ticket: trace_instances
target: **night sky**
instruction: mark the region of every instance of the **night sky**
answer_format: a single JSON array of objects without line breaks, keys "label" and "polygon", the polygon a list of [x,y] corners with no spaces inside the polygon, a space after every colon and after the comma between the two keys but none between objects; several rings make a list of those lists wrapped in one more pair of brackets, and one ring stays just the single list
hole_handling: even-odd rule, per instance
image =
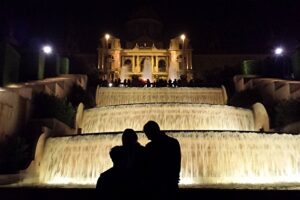
[{"label": "night sky", "polygon": [[20,1],[16,0],[1,0],[0,4],[2,25],[1,36],[13,35],[18,45],[23,48],[46,42],[52,43],[58,50],[85,53],[96,53],[98,38],[107,32],[124,39],[124,24],[137,9],[145,5],[153,9],[164,26],[162,39],[166,40],[185,32],[190,39],[195,53],[268,53],[275,45],[282,45],[289,49],[293,49],[300,44],[300,2],[296,0],[214,0],[206,1],[186,0],[182,1],[166,0],[112,0],[104,2],[103,0],[91,1],[35,0]]}]

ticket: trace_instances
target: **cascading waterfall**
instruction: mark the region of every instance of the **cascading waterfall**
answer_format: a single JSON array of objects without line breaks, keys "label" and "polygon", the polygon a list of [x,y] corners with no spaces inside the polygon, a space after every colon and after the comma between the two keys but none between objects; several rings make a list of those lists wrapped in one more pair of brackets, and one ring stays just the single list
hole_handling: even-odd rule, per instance
[{"label": "cascading waterfall", "polygon": [[121,67],[120,78],[121,82],[123,83],[125,79],[128,79],[129,78],[128,73],[128,67],[129,66],[125,65]]},{"label": "cascading waterfall", "polygon": [[150,120],[153,120],[157,122],[163,130],[239,130],[254,131],[254,118],[252,110],[220,105],[194,104],[180,104],[176,103],[170,104],[139,104],[114,106],[98,107],[90,109],[84,111],[82,122],[82,133],[116,132],[120,132],[129,127],[137,131],[142,131],[145,123]]},{"label": "cascading waterfall", "polygon": [[150,82],[152,82],[152,65],[151,61],[149,57],[146,57],[143,64],[144,68],[143,66],[142,77],[142,78],[146,80],[149,79]]},{"label": "cascading waterfall", "polygon": [[[300,183],[299,177],[300,175],[300,135],[278,134],[240,133],[236,132],[197,132],[187,132],[167,133],[179,140],[182,152],[181,185],[195,185],[200,186],[214,184],[222,185],[231,184],[261,184]],[[39,180],[41,184],[85,184],[94,186],[100,173],[104,171],[112,166],[109,156],[109,151],[111,147],[121,144],[121,134],[100,134],[96,135],[90,135],[70,137],[49,138],[46,143],[43,158],[41,162],[39,173]],[[140,143],[144,144],[148,142],[143,134],[138,134]]]},{"label": "cascading waterfall", "polygon": [[178,76],[178,72],[176,67],[176,63],[174,62],[177,62],[172,60],[170,63],[168,77],[169,80],[174,81],[176,79],[177,81],[179,77]]},{"label": "cascading waterfall", "polygon": [[217,88],[166,88],[168,87],[162,88],[112,88],[98,87],[96,93],[96,102],[97,106],[118,105],[123,104],[146,103],[175,103],[173,102],[182,103],[193,103],[214,104],[218,104],[222,105],[226,104],[227,98],[226,92],[223,87]]}]

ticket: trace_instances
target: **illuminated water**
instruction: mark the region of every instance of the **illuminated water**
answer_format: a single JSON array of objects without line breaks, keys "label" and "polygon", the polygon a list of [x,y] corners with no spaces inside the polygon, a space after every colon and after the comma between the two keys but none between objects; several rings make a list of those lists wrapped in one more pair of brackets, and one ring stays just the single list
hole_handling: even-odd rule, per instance
[{"label": "illuminated water", "polygon": [[144,61],[142,74],[142,78],[145,80],[149,79],[150,82],[152,82],[152,65],[151,61],[149,57],[146,57]]},{"label": "illuminated water", "polygon": [[176,66],[175,61],[173,61],[171,60],[169,68],[168,79],[172,81],[176,80],[174,79],[178,80],[179,79],[177,70]]},{"label": "illuminated water", "polygon": [[135,104],[131,105],[110,106],[102,107],[98,107],[90,109],[84,111],[82,125],[82,133],[114,132],[120,132],[130,127],[137,131],[142,131],[145,123],[150,120],[153,120],[157,122],[163,130],[240,130],[255,131],[254,118],[252,110],[238,108],[229,106],[219,105],[195,104]]},{"label": "illuminated water", "polygon": [[[228,184],[238,184],[236,185],[251,184],[255,185],[262,184],[281,184],[300,183],[300,135],[276,134],[241,133],[235,132],[182,132],[180,133],[168,133],[179,140],[182,153],[181,186],[196,185],[200,187],[204,185],[214,184],[220,186]],[[80,184],[95,185],[97,179],[100,173],[112,166],[108,153],[111,147],[121,143],[120,133],[116,135],[91,135],[71,137],[49,138],[46,144],[43,158],[40,166],[39,180],[40,184]],[[148,141],[143,134],[139,134],[139,139],[143,145]]]},{"label": "illuminated water", "polygon": [[165,87],[161,88],[112,88],[98,87],[96,93],[96,103],[98,106],[115,105],[125,104],[144,103],[175,103],[173,102],[182,103],[197,103],[214,104],[218,104],[222,105],[226,104],[227,98],[225,89],[221,88],[173,88],[169,88]]},{"label": "illuminated water", "polygon": [[129,66],[125,65],[121,67],[120,78],[121,82],[123,83],[125,79],[128,79],[129,78],[128,73],[128,67]]}]

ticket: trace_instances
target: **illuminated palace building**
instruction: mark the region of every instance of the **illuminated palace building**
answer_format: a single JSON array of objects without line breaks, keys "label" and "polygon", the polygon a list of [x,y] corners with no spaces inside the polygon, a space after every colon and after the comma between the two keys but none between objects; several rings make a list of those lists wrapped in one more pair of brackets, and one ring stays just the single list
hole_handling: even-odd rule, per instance
[{"label": "illuminated palace building", "polygon": [[110,34],[106,34],[101,37],[98,50],[98,68],[100,72],[100,77],[107,80],[112,81],[120,78],[122,82],[125,79],[140,78],[145,80],[148,79],[152,82],[159,79],[172,80],[186,77],[189,81],[192,77],[192,50],[189,44],[189,39],[183,34],[177,36],[169,41],[169,44],[165,45],[157,38],[160,38],[162,30],[162,23],[156,19],[155,15],[146,11],[141,10],[126,23],[126,29],[128,37],[127,41],[122,46],[120,39]]}]

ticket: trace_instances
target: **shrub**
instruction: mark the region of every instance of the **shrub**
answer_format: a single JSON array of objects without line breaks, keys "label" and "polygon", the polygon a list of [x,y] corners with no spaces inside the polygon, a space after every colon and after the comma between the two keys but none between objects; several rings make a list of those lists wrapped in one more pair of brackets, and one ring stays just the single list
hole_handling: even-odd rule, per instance
[{"label": "shrub", "polygon": [[281,127],[297,121],[300,121],[300,99],[290,99],[292,100],[288,100],[280,102],[276,105],[275,110],[275,123],[276,127]]},{"label": "shrub", "polygon": [[241,92],[235,93],[232,98],[231,97],[228,103],[229,105],[239,107],[247,108],[251,108],[252,105],[257,102],[262,102],[263,99],[262,98],[260,94],[257,90],[253,89],[249,89]]},{"label": "shrub", "polygon": [[44,93],[36,93],[33,98],[33,107],[34,105],[33,117],[38,118],[55,118],[68,125],[68,126],[73,127],[73,121],[75,113],[75,111],[71,104],[66,101],[55,96]]},{"label": "shrub", "polygon": [[0,174],[13,173],[14,173],[20,170],[24,169],[30,158],[29,146],[25,139],[19,136],[10,136],[0,143]]},{"label": "shrub", "polygon": [[72,105],[75,109],[81,102],[84,104],[85,108],[90,108],[95,107],[95,100],[93,96],[87,91],[82,88],[81,86],[74,84],[68,97],[68,100]]}]

